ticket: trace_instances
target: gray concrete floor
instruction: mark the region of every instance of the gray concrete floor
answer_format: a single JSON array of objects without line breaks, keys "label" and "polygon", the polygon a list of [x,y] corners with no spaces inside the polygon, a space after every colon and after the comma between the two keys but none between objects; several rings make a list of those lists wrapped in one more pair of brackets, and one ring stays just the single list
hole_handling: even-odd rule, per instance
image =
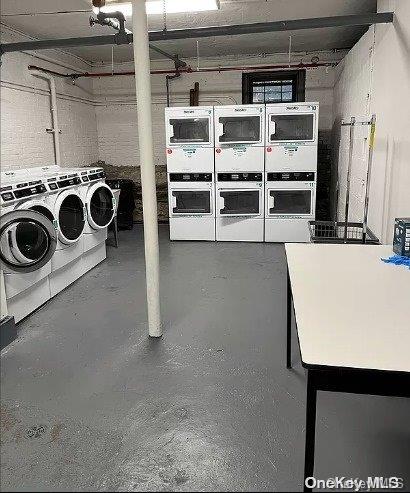
[{"label": "gray concrete floor", "polygon": [[[162,308],[166,335],[158,341],[147,339],[142,230],[138,227],[130,232],[120,232],[120,249],[109,248],[107,260],[20,325],[19,339],[3,351],[1,358],[1,490],[164,491],[301,491],[303,468],[305,393],[305,374],[298,362],[298,348],[294,348],[295,370],[285,370],[285,259],[283,246],[264,244],[169,242],[167,227],[161,227]],[[405,476],[410,489],[410,401],[402,399],[320,393],[318,411],[316,476],[322,478],[342,476],[366,478],[370,475]]]}]

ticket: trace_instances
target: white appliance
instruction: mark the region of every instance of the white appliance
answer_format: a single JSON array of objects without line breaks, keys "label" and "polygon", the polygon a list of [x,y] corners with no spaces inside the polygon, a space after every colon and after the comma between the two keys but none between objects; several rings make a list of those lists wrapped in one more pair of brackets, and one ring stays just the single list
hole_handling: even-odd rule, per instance
[{"label": "white appliance", "polygon": [[258,172],[236,173],[217,173],[216,194],[216,241],[238,241],[261,242],[264,240],[264,202],[263,171]]},{"label": "white appliance", "polygon": [[106,243],[108,227],[113,220],[116,212],[116,201],[113,192],[109,186],[105,184],[105,171],[101,168],[83,168],[78,171],[82,184],[79,190],[87,211],[86,215],[87,219],[83,233],[84,251],[82,258],[82,264],[84,273],[90,270],[106,258]]},{"label": "white appliance", "polygon": [[215,107],[214,117],[215,121],[215,168],[216,172],[264,172],[264,144],[265,112],[264,105],[258,105],[247,105],[225,106]]},{"label": "white appliance", "polygon": [[0,224],[0,263],[3,271],[7,305],[9,313],[14,316],[16,323],[49,300],[51,295],[49,277],[51,270],[51,262],[57,246],[57,235],[56,224],[53,214],[44,199],[48,193],[46,185],[40,180],[7,182],[7,179],[2,179],[1,193]]},{"label": "white appliance", "polygon": [[215,227],[214,188],[213,173],[168,173],[169,212],[170,224],[170,240],[196,240],[215,241]]},{"label": "white appliance", "polygon": [[84,274],[82,266],[82,257],[84,250],[84,238],[83,233],[86,222],[86,210],[85,205],[80,193],[81,179],[76,172],[64,172],[64,174],[50,175],[45,179],[48,187],[51,193],[47,196],[47,200],[53,212],[57,222],[58,238],[56,250],[52,258],[51,264],[50,283],[50,289],[52,297],[67,287]]},{"label": "white appliance", "polygon": [[266,172],[287,171],[317,171],[317,163],[318,129],[319,102],[304,102],[302,103],[279,103],[266,105],[266,143],[265,164]]},{"label": "white appliance", "polygon": [[310,242],[310,237],[308,222],[314,219],[315,215],[316,197],[316,173],[312,171],[306,172],[270,172],[266,174],[265,189],[266,204],[265,207],[265,242]]},{"label": "white appliance", "polygon": [[168,173],[174,172],[179,173],[190,172],[194,173],[199,172],[210,173],[214,173],[214,144],[213,107],[209,106],[200,106],[198,107],[171,107],[165,109],[167,168]]},{"label": "white appliance", "polygon": [[199,107],[174,107],[165,109],[166,143],[170,229],[170,240],[200,240],[215,241],[215,215],[214,192],[215,175],[214,164],[214,128],[213,107],[203,106]]}]

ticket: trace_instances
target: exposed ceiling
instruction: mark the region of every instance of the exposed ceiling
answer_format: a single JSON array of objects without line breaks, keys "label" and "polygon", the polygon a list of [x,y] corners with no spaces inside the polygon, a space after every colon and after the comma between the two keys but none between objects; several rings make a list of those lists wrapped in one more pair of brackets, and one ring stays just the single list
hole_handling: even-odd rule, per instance
[{"label": "exposed ceiling", "polygon": [[[262,22],[280,20],[376,12],[376,0],[221,0],[221,7],[220,11],[167,15],[167,28],[172,29]],[[88,19],[91,14],[91,0],[1,0],[2,23],[39,39],[89,36],[109,33],[112,29],[99,26],[89,27]],[[204,38],[199,39],[199,52],[202,57],[209,56],[285,52],[289,46],[289,35],[292,35],[292,51],[305,51],[343,49],[352,47],[367,28],[359,27],[344,27],[285,32],[254,34],[226,37]],[[91,62],[111,62],[111,46],[96,47],[72,48],[67,50]],[[156,43],[162,48],[186,58],[195,56],[197,52],[197,44],[195,39],[160,42]],[[116,46],[114,50],[115,61],[120,62],[132,60],[132,46]],[[160,30],[164,29],[164,20],[162,15],[149,16],[149,30]],[[85,11],[85,12],[39,15],[42,12],[68,11]],[[151,58],[160,58],[161,56],[151,52]],[[127,27],[131,29],[131,20],[128,18]],[[28,13],[34,15],[14,15]]]}]

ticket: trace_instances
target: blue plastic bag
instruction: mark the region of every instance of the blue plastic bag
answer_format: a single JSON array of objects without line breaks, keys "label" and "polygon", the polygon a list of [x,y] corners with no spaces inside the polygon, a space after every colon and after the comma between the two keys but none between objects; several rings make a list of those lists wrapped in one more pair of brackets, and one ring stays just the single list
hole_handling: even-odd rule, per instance
[{"label": "blue plastic bag", "polygon": [[389,263],[397,265],[402,265],[407,266],[410,270],[410,257],[395,255],[392,256],[386,259],[382,258],[381,260],[386,263]]}]

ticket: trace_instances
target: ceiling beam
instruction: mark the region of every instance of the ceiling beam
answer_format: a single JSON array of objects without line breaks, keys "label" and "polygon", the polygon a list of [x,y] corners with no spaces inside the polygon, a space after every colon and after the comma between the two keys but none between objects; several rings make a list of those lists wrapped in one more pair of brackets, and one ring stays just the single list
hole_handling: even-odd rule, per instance
[{"label": "ceiling beam", "polygon": [[[276,21],[272,22],[209,27],[160,31],[149,31],[149,41],[160,41],[219,36],[227,36],[258,33],[288,31],[323,28],[354,26],[366,26],[381,23],[392,23],[395,15],[391,12],[385,13],[374,13],[355,15],[325,17],[291,20]],[[0,44],[0,54],[12,52],[71,47],[111,45],[132,43],[133,39],[132,33],[120,36],[119,33],[112,35],[59,39],[51,39],[14,43]]]},{"label": "ceiling beam", "polygon": [[354,15],[323,17],[258,23],[197,28],[156,31],[151,31],[149,34],[150,41],[156,41],[206,37],[223,36],[272,32],[289,31],[309,29],[338,27],[357,26],[367,26],[380,23],[389,23],[393,22],[394,15],[391,11],[386,13],[374,13]]}]

